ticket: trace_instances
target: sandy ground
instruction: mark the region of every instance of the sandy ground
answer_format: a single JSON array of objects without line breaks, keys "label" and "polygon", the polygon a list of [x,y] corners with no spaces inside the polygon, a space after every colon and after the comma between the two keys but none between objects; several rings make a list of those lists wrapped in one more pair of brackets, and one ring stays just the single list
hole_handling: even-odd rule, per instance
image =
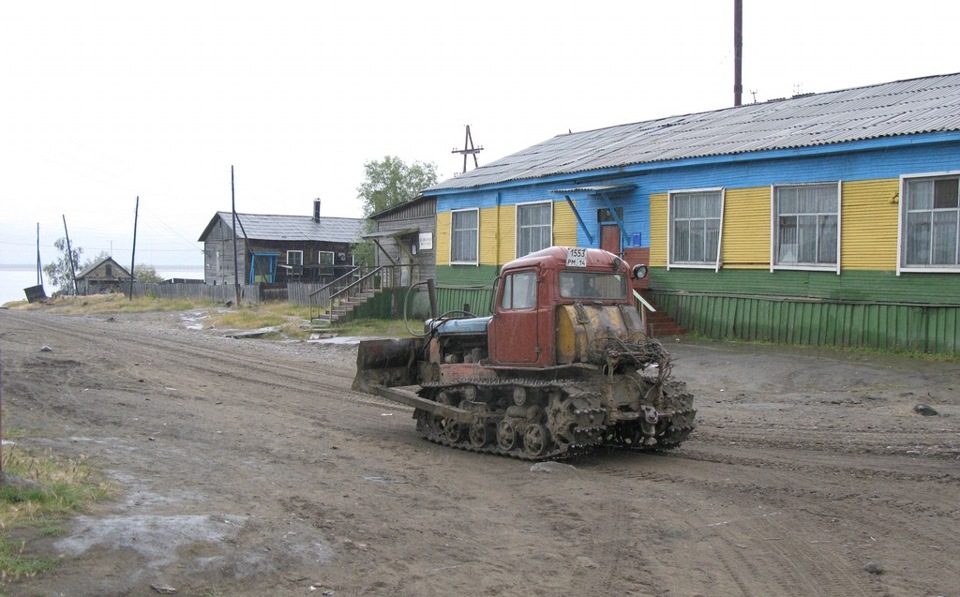
[{"label": "sandy ground", "polygon": [[[22,432],[17,443],[74,457],[85,456],[118,484],[121,494],[68,522],[67,536],[25,537],[29,549],[62,558],[53,573],[2,585],[10,595],[155,595],[174,588],[178,595],[433,595],[884,596],[960,595],[960,364],[806,349],[667,340],[678,377],[696,394],[699,428],[681,449],[664,455],[605,451],[569,462],[543,465],[443,448],[419,438],[409,408],[351,391],[355,345],[234,339],[202,327],[202,313],[74,317],[0,309],[3,428]],[[932,406],[940,414],[925,417],[914,410],[918,402]]]}]

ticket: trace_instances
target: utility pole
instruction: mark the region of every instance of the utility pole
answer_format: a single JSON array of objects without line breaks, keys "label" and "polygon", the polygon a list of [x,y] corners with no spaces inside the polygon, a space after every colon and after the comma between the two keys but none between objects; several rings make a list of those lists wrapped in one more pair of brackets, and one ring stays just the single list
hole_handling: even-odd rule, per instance
[{"label": "utility pole", "polygon": [[470,129],[470,125],[465,125],[466,129],[464,147],[462,150],[454,148],[451,153],[459,153],[463,155],[463,169],[462,173],[465,173],[467,168],[467,155],[473,155],[476,169],[478,166],[477,154],[484,149],[482,146],[478,148],[474,147]]},{"label": "utility pole", "polygon": [[241,302],[241,289],[239,275],[239,265],[237,251],[237,216],[235,204],[234,168],[231,165],[231,195],[232,217],[233,249],[234,256],[235,280],[235,296],[237,307]]},{"label": "utility pole", "polygon": [[70,264],[75,293],[74,296],[79,296],[79,285],[76,276],[74,260],[66,222],[65,215],[62,215],[64,225],[66,242],[67,244],[67,256]]},{"label": "utility pole", "polygon": [[133,286],[134,280],[135,258],[138,213],[139,203],[139,197],[137,195],[135,207],[135,216],[133,236],[133,245],[131,261],[130,278],[129,300],[133,300]]},{"label": "utility pole", "polygon": [[734,106],[741,106],[742,90],[742,0],[734,0],[734,39],[735,71],[734,76],[735,80],[734,85]]}]

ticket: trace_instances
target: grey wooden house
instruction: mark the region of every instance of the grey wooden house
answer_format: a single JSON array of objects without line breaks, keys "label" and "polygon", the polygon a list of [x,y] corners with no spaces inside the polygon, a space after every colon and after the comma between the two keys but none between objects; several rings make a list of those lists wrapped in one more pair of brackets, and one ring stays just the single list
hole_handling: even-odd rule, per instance
[{"label": "grey wooden house", "polygon": [[394,266],[399,272],[399,285],[404,287],[436,277],[436,198],[419,196],[411,200],[369,216],[374,229],[362,238],[373,241],[377,248],[375,257],[377,266]]},{"label": "grey wooden house", "polygon": [[130,272],[124,268],[112,258],[108,256],[101,259],[88,266],[76,274],[78,290],[81,295],[117,293],[122,292],[125,284],[130,282]]},{"label": "grey wooden house", "polygon": [[204,283],[209,284],[233,284],[235,280],[235,266],[240,268],[239,281],[244,284],[284,284],[288,282],[326,283],[348,272],[353,266],[352,248],[360,239],[363,229],[363,220],[358,218],[332,217],[320,217],[320,199],[314,201],[313,216],[246,214],[217,211],[198,239],[204,244]]}]

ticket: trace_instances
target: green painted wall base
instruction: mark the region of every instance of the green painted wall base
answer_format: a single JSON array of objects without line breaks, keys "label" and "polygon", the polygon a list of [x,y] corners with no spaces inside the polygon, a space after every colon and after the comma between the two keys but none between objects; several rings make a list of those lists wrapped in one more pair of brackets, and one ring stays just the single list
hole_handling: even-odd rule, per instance
[{"label": "green painted wall base", "polygon": [[734,339],[820,346],[847,346],[960,355],[960,306],[854,302],[838,300],[726,295],[658,290],[649,291],[654,304],[689,331],[718,340]]}]

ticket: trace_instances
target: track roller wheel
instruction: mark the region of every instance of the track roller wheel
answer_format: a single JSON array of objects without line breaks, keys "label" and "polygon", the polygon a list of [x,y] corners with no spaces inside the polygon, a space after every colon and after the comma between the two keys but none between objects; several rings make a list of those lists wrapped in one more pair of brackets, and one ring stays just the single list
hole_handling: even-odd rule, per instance
[{"label": "track roller wheel", "polygon": [[443,419],[443,429],[444,435],[448,441],[455,444],[460,442],[466,429],[462,424],[456,421],[448,419]]},{"label": "track roller wheel", "polygon": [[523,448],[526,455],[533,458],[537,458],[546,453],[549,445],[549,435],[545,426],[538,423],[534,423],[526,426],[523,432]]},{"label": "track roller wheel", "polygon": [[513,424],[504,418],[497,426],[497,443],[500,449],[507,452],[511,451],[516,446],[516,431]]},{"label": "track roller wheel", "polygon": [[472,447],[477,448],[481,448],[487,444],[490,439],[489,427],[485,422],[479,421],[481,422],[475,422],[469,426],[469,440]]}]

